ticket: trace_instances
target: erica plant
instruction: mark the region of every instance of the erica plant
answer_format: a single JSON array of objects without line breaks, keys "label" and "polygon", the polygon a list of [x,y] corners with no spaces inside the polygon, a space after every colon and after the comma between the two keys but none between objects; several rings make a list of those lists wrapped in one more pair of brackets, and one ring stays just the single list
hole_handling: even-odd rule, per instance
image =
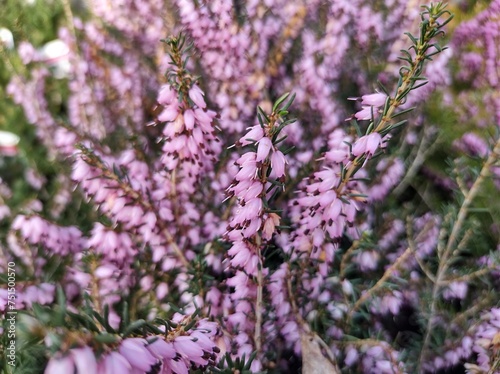
[{"label": "erica plant", "polygon": [[438,3],[416,8],[414,2],[353,0],[309,1],[145,0],[69,2],[69,0],[9,4],[2,31],[1,88],[10,99],[0,104],[0,125],[17,144],[0,144],[0,253],[1,369],[7,373],[163,373],[447,373],[496,373],[500,368],[498,202],[500,145],[498,134],[498,1],[475,5]]}]

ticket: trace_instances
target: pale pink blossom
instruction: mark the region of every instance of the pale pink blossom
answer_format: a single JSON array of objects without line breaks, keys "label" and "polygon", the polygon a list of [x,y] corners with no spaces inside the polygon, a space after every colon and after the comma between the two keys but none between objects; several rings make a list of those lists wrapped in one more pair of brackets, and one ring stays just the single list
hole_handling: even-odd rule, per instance
[{"label": "pale pink blossom", "polygon": [[264,137],[256,144],[258,144],[256,160],[258,162],[263,161],[267,158],[272,147],[273,147],[272,142],[268,137]]},{"label": "pale pink blossom", "polygon": [[280,223],[280,217],[275,213],[269,213],[269,216],[265,219],[262,231],[262,237],[267,240],[271,239],[272,235],[275,231],[275,227],[279,225]]},{"label": "pale pink blossom", "polygon": [[148,372],[151,368],[157,361],[146,348],[147,343],[144,339],[136,338],[128,338],[123,340],[119,348],[119,351],[122,356],[126,358],[133,368]]},{"label": "pale pink blossom", "polygon": [[172,344],[173,343],[168,343],[163,339],[159,337],[158,339],[157,339],[152,343],[147,346],[147,348],[152,354],[158,358],[163,359],[172,359],[176,357],[176,352]]},{"label": "pale pink blossom", "polygon": [[372,118],[372,114],[375,115],[377,111],[376,109],[373,109],[373,107],[362,107],[362,109],[354,114],[355,118],[359,120],[371,120]]},{"label": "pale pink blossom", "polygon": [[204,109],[206,108],[206,104],[203,95],[204,95],[202,90],[195,84],[196,85],[193,85],[189,91],[189,98],[200,108]]},{"label": "pale pink blossom", "polygon": [[91,348],[87,346],[80,348],[75,348],[70,350],[71,355],[72,355],[76,370],[76,374],[97,373],[97,362],[94,354]]},{"label": "pale pink blossom", "polygon": [[187,130],[193,130],[195,126],[195,116],[193,110],[189,109],[188,109],[184,111],[184,119],[185,125]]},{"label": "pale pink blossom", "polygon": [[52,357],[49,361],[47,366],[44,372],[46,374],[64,374],[73,373],[74,369],[74,364],[72,356],[68,355],[63,357]]},{"label": "pale pink blossom", "polygon": [[123,357],[120,353],[116,352],[111,352],[101,358],[101,362],[98,364],[99,368],[103,373],[108,374],[127,374],[132,372],[132,367],[125,357]]},{"label": "pale pink blossom", "polygon": [[169,122],[173,121],[178,117],[179,113],[177,108],[173,106],[167,106],[158,117],[158,120],[164,122]]},{"label": "pale pink blossom", "polygon": [[361,104],[364,106],[370,106],[379,107],[384,106],[387,98],[387,95],[379,93],[375,93],[373,94],[364,95],[361,97],[362,101]]},{"label": "pale pink blossom", "polygon": [[273,171],[273,175],[278,178],[279,178],[285,175],[285,169],[286,159],[282,152],[278,150],[276,150],[272,153],[271,158],[271,166]]},{"label": "pale pink blossom", "polygon": [[244,146],[253,143],[251,142],[256,142],[261,140],[264,136],[264,131],[261,125],[256,125],[254,126],[249,128],[250,131],[238,141]]},{"label": "pale pink blossom", "polygon": [[169,105],[176,101],[177,97],[177,95],[175,91],[169,86],[171,85],[164,85],[160,88],[159,93],[157,99],[158,103],[162,104],[163,105]]},{"label": "pale pink blossom", "polygon": [[[195,362],[200,363],[200,359],[204,354],[202,348],[196,343],[192,337],[188,336],[179,336],[174,340],[173,344],[176,351],[185,357]],[[205,360],[201,362],[207,362]]]},{"label": "pale pink blossom", "polygon": [[379,147],[381,143],[382,139],[381,135],[377,132],[373,132],[368,135],[363,136],[356,141],[352,148],[352,153],[355,157],[364,154],[368,157],[371,157],[376,151]]}]

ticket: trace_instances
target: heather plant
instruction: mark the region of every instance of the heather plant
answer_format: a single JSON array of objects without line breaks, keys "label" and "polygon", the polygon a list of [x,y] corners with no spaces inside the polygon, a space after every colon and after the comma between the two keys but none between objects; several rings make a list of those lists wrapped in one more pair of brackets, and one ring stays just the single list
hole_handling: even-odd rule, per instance
[{"label": "heather plant", "polygon": [[500,160],[498,85],[500,2],[451,5],[440,3],[419,7],[415,2],[350,0],[315,1],[137,0],[70,2],[69,0],[10,3],[2,19],[2,90],[9,98],[2,104],[1,129],[18,134],[20,143],[6,145],[0,138],[0,308],[2,312],[0,366],[5,373],[294,373],[496,373],[500,371],[499,240],[499,202],[490,197],[498,195]]}]

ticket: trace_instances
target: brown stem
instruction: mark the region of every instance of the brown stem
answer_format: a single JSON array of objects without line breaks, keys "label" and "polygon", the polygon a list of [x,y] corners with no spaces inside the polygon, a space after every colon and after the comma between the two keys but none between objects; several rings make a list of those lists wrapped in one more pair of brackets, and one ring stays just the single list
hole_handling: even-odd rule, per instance
[{"label": "brown stem", "polygon": [[412,248],[408,247],[389,268],[387,268],[382,277],[377,281],[375,285],[365,292],[357,301],[354,305],[349,312],[348,316],[348,320],[351,320],[354,313],[357,310],[370,298],[380,289],[384,286],[384,284],[400,267],[404,262],[412,253]]}]

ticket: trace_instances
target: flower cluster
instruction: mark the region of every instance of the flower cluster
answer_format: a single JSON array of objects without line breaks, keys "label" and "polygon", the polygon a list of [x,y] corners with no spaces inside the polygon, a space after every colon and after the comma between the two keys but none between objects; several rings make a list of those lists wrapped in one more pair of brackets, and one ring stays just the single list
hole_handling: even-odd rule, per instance
[{"label": "flower cluster", "polygon": [[[303,372],[426,373],[461,366],[472,372],[494,371],[497,364],[498,307],[495,290],[499,288],[497,203],[488,197],[499,174],[500,142],[485,133],[495,134],[498,100],[498,0],[468,8],[464,2],[449,7],[463,15],[451,28],[451,49],[440,47],[440,37],[453,17],[441,2],[423,8],[421,13],[409,1],[327,0],[296,1],[280,0],[177,0],[65,1],[54,3],[50,13],[40,4],[6,4],[0,37],[0,47],[7,57],[0,62],[0,87],[13,99],[0,102],[0,111],[5,115],[0,136],[0,271],[9,275],[0,277],[0,312],[22,308],[15,330],[18,352],[12,356],[19,372],[88,373],[292,372],[301,364]],[[10,342],[0,338],[1,365],[12,365],[3,356]],[[11,331],[8,318],[0,318],[0,332]],[[49,32],[38,27],[45,22],[61,27]]]},{"label": "flower cluster", "polygon": [[153,370],[158,370],[162,373],[172,373],[187,374],[192,369],[201,369],[207,367],[210,363],[213,365],[220,350],[213,341],[218,335],[217,325],[212,322],[204,320],[198,322],[196,327],[185,335],[173,333],[169,333],[167,337],[150,335],[147,339],[141,338],[126,338],[121,341],[114,351],[103,353],[98,359],[89,345],[71,349],[63,355],[54,356],[49,362],[45,370],[45,374],[68,373],[72,372],[81,373],[108,373],[112,374],[141,373],[147,373]]}]

